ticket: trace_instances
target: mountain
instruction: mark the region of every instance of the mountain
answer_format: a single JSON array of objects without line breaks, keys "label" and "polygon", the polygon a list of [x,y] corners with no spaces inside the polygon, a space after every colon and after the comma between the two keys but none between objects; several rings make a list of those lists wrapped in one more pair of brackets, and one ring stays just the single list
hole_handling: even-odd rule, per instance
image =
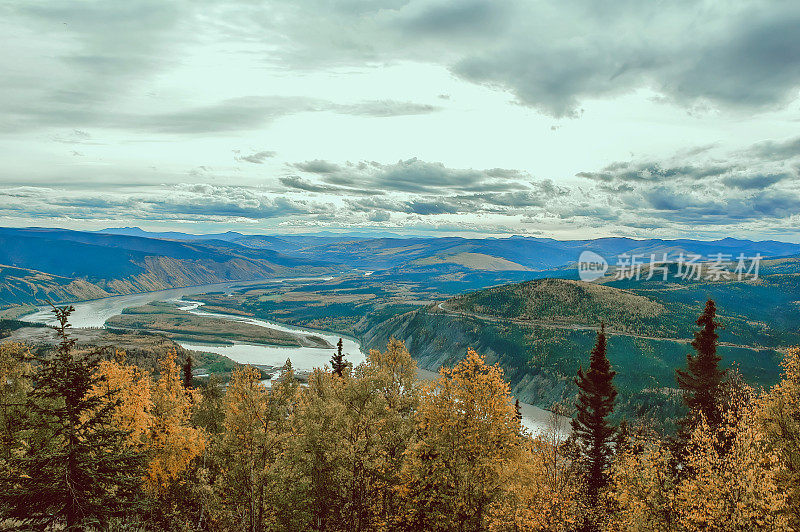
[{"label": "mountain", "polygon": [[617,373],[616,382],[620,390],[620,415],[634,416],[647,411],[670,415],[676,407],[674,369],[684,365],[696,319],[708,296],[718,301],[718,318],[725,326],[720,332],[720,351],[725,365],[736,365],[747,380],[756,385],[770,385],[778,379],[781,350],[800,343],[800,257],[788,257],[764,262],[761,278],[745,282],[711,282],[676,284],[600,284],[549,278],[493,287],[457,296],[435,305],[394,316],[372,324],[362,335],[365,347],[378,347],[392,337],[403,340],[422,368],[432,370],[456,364],[471,346],[486,356],[490,362],[500,364],[517,398],[547,408],[558,402],[570,404],[576,391],[573,379],[580,364],[586,364],[599,324],[605,322],[609,335],[608,356]]},{"label": "mountain", "polygon": [[135,236],[51,229],[5,229],[0,229],[0,292],[6,305],[23,303],[74,300],[228,281],[251,280],[279,276],[322,274],[340,270],[340,266],[320,260],[290,257],[269,249],[256,249],[220,240],[186,241],[153,239]]},{"label": "mountain", "polygon": [[407,271],[418,269],[444,270],[451,266],[460,266],[472,271],[517,272],[542,271],[574,265],[583,251],[592,251],[604,257],[612,266],[616,261],[616,257],[622,253],[639,254],[646,258],[653,254],[700,254],[707,257],[717,253],[732,254],[744,253],[749,256],[759,253],[765,257],[781,257],[800,253],[800,244],[766,241],[759,242],[729,238],[714,241],[613,238],[562,241],[546,238],[515,236],[504,238],[423,237],[386,234],[321,232],[315,234],[267,235],[243,235],[235,232],[201,235],[171,232],[165,233],[150,233],[137,228],[104,229],[102,232],[152,238],[179,240],[221,240],[256,249],[268,249],[309,260],[330,261],[356,268],[375,270],[401,268]]},{"label": "mountain", "polygon": [[232,231],[229,231],[224,233],[208,234],[199,235],[187,233],[171,231],[167,232],[152,232],[143,230],[137,227],[124,227],[120,228],[108,228],[94,232],[98,233],[128,236],[134,236],[155,239],[180,240],[213,240],[234,241],[239,238],[241,238],[246,235]]},{"label": "mountain", "polygon": [[650,254],[698,254],[708,257],[717,253],[732,254],[744,253],[749,256],[759,253],[765,257],[779,257],[800,253],[800,245],[773,241],[759,242],[729,239],[713,241],[679,240],[612,238],[566,241],[528,237],[469,239],[458,237],[431,238],[427,237],[357,239],[332,239],[325,237],[302,237],[287,235],[279,237],[246,237],[236,242],[245,245],[255,245],[258,241],[270,246],[264,238],[278,238],[287,245],[295,244],[292,254],[300,257],[329,260],[356,268],[375,269],[403,268],[410,269],[440,265],[459,265],[475,271],[541,271],[575,264],[583,251],[593,251],[604,257],[612,266],[616,261],[616,257],[622,253],[637,254],[649,258]]}]

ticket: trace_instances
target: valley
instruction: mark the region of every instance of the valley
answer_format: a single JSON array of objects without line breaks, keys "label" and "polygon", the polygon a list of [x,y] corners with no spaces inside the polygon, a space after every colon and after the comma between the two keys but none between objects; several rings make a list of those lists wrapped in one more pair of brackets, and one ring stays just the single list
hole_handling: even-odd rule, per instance
[{"label": "valley", "polygon": [[[92,233],[31,231],[21,233],[33,246],[59,239],[59,246],[90,246],[99,256],[123,262],[53,266],[41,257],[34,261],[7,251],[5,260],[16,257],[14,266],[4,267],[6,300],[8,317],[17,317],[36,303],[102,298],[87,307],[97,314],[82,322],[82,312],[75,316],[76,327],[101,326],[120,333],[162,336],[195,351],[226,357],[233,363],[256,363],[271,370],[284,364],[288,351],[305,371],[327,362],[339,336],[349,338],[352,363],[363,359],[362,350],[382,349],[391,338],[403,340],[423,372],[457,364],[471,346],[500,366],[516,398],[545,409],[569,410],[576,392],[573,379],[578,366],[585,361],[601,321],[609,334],[609,358],[617,371],[621,417],[671,418],[678,410],[673,369],[683,365],[696,319],[707,297],[718,301],[723,364],[736,368],[752,385],[767,386],[777,381],[779,361],[786,347],[800,343],[800,322],[797,311],[800,298],[800,261],[795,254],[800,246],[780,243],[758,243],[728,239],[714,242],[613,239],[559,242],[546,239],[377,238],[322,236],[250,236],[232,233],[203,237],[183,234],[153,235],[141,231]],[[613,267],[595,283],[580,282],[569,259],[586,249],[607,253],[694,249],[707,250],[722,249],[764,250],[789,256],[764,259],[758,280],[739,282],[616,279]],[[111,291],[142,290],[152,285],[128,284],[143,278],[153,279],[154,286],[223,278],[226,282],[106,298]],[[158,273],[152,265],[188,260],[210,277],[169,277]],[[203,264],[212,254],[217,274]],[[142,260],[138,252],[166,254]],[[23,267],[52,268],[48,274]],[[249,269],[233,267],[245,259]]]}]

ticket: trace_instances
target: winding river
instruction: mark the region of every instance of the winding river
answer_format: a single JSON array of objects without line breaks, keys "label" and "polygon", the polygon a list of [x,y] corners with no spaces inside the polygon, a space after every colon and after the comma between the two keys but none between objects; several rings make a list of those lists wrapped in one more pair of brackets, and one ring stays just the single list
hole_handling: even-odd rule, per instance
[{"label": "winding river", "polygon": [[[107,319],[120,314],[124,308],[141,306],[155,301],[178,301],[191,296],[211,292],[229,292],[234,288],[253,285],[256,281],[213,284],[128,295],[117,296],[81,302],[72,303],[75,310],[70,317],[71,326],[78,328],[103,327]],[[329,362],[332,352],[330,348],[255,345],[244,343],[228,345],[198,344],[184,341],[176,341],[186,349],[218,353],[240,363],[276,366],[281,366],[290,358],[295,369],[309,371],[315,367],[320,367]],[[232,321],[244,322],[281,331],[312,335],[322,338],[332,345],[337,343],[340,336],[327,332],[301,328],[275,322],[221,313],[212,313],[203,311],[200,303],[183,300],[182,309],[200,316],[211,316]],[[343,336],[343,352],[349,362],[358,365],[365,357],[357,340]],[[37,311],[20,318],[24,321],[55,324],[55,320],[50,307],[40,307]],[[268,279],[257,284],[313,280],[327,280],[331,277],[307,278]]]}]

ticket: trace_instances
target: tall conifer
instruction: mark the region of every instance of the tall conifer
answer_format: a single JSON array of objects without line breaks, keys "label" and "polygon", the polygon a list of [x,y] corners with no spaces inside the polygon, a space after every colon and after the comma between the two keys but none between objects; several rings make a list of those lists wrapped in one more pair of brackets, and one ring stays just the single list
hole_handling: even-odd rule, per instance
[{"label": "tall conifer", "polygon": [[24,453],[14,458],[13,470],[23,472],[18,478],[0,478],[0,489],[7,504],[9,517],[37,528],[62,527],[68,530],[81,530],[93,527],[103,528],[109,517],[128,514],[138,497],[143,474],[143,460],[139,452],[125,444],[126,432],[112,427],[112,413],[118,402],[110,399],[114,394],[96,395],[89,392],[104,379],[98,375],[99,354],[77,355],[73,353],[75,342],[67,333],[69,315],[74,309],[70,307],[53,308],[59,324],[56,329],[60,342],[54,356],[40,361],[33,376],[34,386],[27,405],[31,414],[20,427],[27,438],[28,444]]},{"label": "tall conifer", "polygon": [[598,493],[606,485],[606,471],[612,455],[615,429],[606,418],[613,412],[617,391],[612,381],[616,372],[612,371],[606,355],[606,336],[602,324],[590,356],[590,368],[585,374],[580,366],[578,370],[578,375],[575,381],[579,389],[578,399],[576,405],[577,413],[571,424],[585,469],[585,483],[588,504],[594,507],[597,503]]},{"label": "tall conifer", "polygon": [[702,328],[694,333],[694,339],[691,344],[695,351],[694,355],[687,353],[687,369],[676,369],[677,384],[683,393],[683,400],[689,410],[687,417],[683,420],[681,433],[685,438],[690,433],[700,416],[704,415],[710,427],[715,430],[721,423],[721,415],[719,399],[723,391],[723,385],[727,372],[719,368],[721,357],[717,354],[718,336],[716,329],[721,325],[715,320],[716,310],[714,301],[709,299],[701,316],[697,319],[696,324]]},{"label": "tall conifer", "polygon": [[333,356],[331,360],[331,364],[333,373],[342,378],[346,364],[342,350],[343,350],[343,341],[341,337],[337,344],[337,352]]},{"label": "tall conifer", "polygon": [[193,380],[193,361],[191,355],[187,353],[187,356],[183,366],[183,383],[185,388],[188,389],[192,388]]}]

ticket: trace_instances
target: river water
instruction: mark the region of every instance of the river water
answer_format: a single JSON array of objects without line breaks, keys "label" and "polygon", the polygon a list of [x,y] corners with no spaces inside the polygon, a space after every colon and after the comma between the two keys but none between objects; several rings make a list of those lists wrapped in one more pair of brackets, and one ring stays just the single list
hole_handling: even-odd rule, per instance
[{"label": "river water", "polygon": [[[229,292],[236,287],[252,285],[256,282],[249,281],[245,283],[222,283],[111,297],[71,304],[76,310],[70,315],[70,324],[77,328],[104,327],[106,320],[121,313],[124,308],[135,307],[158,301],[176,301],[194,295],[212,292]],[[277,366],[281,366],[290,358],[295,369],[308,371],[328,363],[334,349],[324,348],[256,345],[244,343],[229,345],[200,344],[181,341],[176,342],[186,349],[218,353],[240,363]],[[245,322],[277,330],[320,337],[334,346],[341,336],[327,332],[295,327],[275,322],[226,314],[205,312],[201,307],[201,303],[183,300],[183,309],[200,316],[212,316],[232,321]],[[348,361],[356,365],[364,361],[365,357],[357,340],[343,336],[343,352]],[[22,321],[56,324],[50,307],[40,307],[37,311],[20,318]],[[267,283],[313,280],[327,280],[331,277],[315,278],[268,279],[260,282]]]}]

